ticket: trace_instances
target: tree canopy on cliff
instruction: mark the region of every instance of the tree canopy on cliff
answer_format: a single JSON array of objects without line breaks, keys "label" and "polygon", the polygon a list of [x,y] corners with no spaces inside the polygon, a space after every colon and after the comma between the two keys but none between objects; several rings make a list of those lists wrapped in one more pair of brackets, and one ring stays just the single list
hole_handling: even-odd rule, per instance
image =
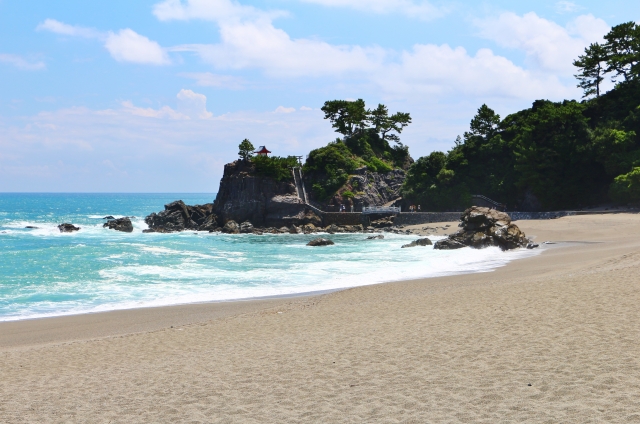
[{"label": "tree canopy on cliff", "polygon": [[594,43],[585,49],[585,53],[572,63],[581,71],[575,76],[579,81],[578,87],[584,89],[584,97],[600,96],[600,85],[604,80],[606,74],[613,74],[611,77],[612,81],[627,82],[637,79],[640,74],[640,26],[634,22],[628,22],[614,26],[606,36],[604,44]]},{"label": "tree canopy on cliff", "polygon": [[249,140],[245,138],[239,145],[239,157],[244,160],[246,160],[250,159],[255,149],[253,145]]},{"label": "tree canopy on cliff", "polygon": [[336,131],[343,136],[323,147],[310,152],[304,167],[305,171],[312,183],[312,192],[316,198],[323,199],[335,193],[347,180],[350,173],[363,166],[374,172],[387,172],[395,168],[407,168],[412,160],[409,155],[408,148],[401,143],[400,134],[411,122],[410,113],[398,112],[390,115],[387,106],[380,104],[374,109],[367,109],[365,100],[359,99],[354,101],[342,100],[326,101],[321,109]]},{"label": "tree canopy on cliff", "polygon": [[[470,205],[471,194],[482,194],[513,208],[545,210],[579,208],[613,200],[624,203],[640,201],[640,73],[640,30],[638,24],[631,22],[613,27],[602,46],[591,44],[574,64],[580,71],[577,77],[589,100],[554,102],[539,99],[529,108],[502,118],[486,105],[481,106],[470,124],[470,128],[448,153],[435,152],[416,161],[409,170],[403,188],[403,197],[432,210],[458,209]],[[615,88],[603,95],[599,85],[608,73],[616,80]]]}]

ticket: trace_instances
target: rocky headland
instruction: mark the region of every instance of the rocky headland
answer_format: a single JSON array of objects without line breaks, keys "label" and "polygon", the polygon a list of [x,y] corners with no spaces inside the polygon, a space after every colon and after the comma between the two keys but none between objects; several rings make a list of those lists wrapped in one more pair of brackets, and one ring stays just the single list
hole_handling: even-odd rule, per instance
[{"label": "rocky headland", "polygon": [[318,227],[322,223],[321,219],[298,193],[293,176],[283,181],[278,181],[273,178],[256,174],[253,162],[245,160],[238,160],[225,165],[217,196],[213,204],[213,211],[216,215],[220,225],[224,227],[230,220],[238,223],[249,222],[256,228],[266,228],[270,227],[279,228],[284,226],[312,224]]}]

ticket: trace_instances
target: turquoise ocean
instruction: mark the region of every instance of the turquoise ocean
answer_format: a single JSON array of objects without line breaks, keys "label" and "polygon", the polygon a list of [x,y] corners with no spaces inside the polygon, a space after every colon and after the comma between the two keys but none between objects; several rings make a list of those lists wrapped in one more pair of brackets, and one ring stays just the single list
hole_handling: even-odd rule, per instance
[{"label": "turquoise ocean", "polygon": [[[318,235],[229,235],[191,231],[169,234],[143,233],[145,216],[163,209],[163,205],[180,198],[188,204],[211,203],[216,194],[74,194],[0,193],[0,321],[5,321],[132,308],[298,294],[415,278],[491,271],[515,259],[536,253],[524,250],[502,252],[496,248],[477,250],[436,251],[430,247],[400,248],[418,237],[385,233],[384,240],[366,240],[366,234],[327,234],[336,244],[328,247],[307,247],[306,243]],[[134,233],[121,233],[101,227],[106,215],[133,216]],[[65,221],[81,227],[79,232],[61,234],[56,226]]]}]

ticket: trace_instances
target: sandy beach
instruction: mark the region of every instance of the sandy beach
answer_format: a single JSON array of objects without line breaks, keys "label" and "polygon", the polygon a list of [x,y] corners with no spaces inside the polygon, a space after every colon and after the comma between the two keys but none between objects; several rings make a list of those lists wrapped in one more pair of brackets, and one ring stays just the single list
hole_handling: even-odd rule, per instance
[{"label": "sandy beach", "polygon": [[[515,261],[493,272],[398,282],[360,287],[321,295],[143,309],[25,321],[0,323],[0,422],[189,422],[193,423],[348,422],[422,423],[429,422],[497,422],[583,423],[640,422],[640,276],[640,214],[611,214],[567,217],[555,220],[515,222],[537,242],[550,241],[539,255]],[[443,224],[428,224],[448,233],[452,232]]]}]

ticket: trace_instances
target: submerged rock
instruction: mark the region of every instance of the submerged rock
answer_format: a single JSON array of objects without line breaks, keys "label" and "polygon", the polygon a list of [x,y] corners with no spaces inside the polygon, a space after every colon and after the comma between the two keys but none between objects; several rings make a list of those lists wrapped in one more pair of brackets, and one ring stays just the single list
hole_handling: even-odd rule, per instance
[{"label": "submerged rock", "polygon": [[68,232],[72,232],[80,230],[80,227],[77,227],[72,224],[68,223],[64,223],[59,225],[58,226],[59,231],[63,233]]},{"label": "submerged rock", "polygon": [[125,232],[133,232],[133,226],[131,220],[127,216],[123,218],[109,220],[107,223],[103,224],[103,228],[107,228],[118,231]]},{"label": "submerged rock", "polygon": [[384,235],[380,234],[381,235],[371,236],[370,236],[366,238],[367,240],[380,239],[384,239]]},{"label": "submerged rock", "polygon": [[111,220],[115,219],[115,217],[110,215],[103,217],[103,219]]},{"label": "submerged rock", "polygon": [[408,244],[401,246],[402,248],[406,248],[420,246],[428,246],[433,244],[429,238],[423,238],[414,241]]},{"label": "submerged rock", "polygon": [[450,236],[446,239],[436,242],[434,249],[444,250],[455,249],[468,246],[478,249],[493,246],[499,247],[503,250],[507,250],[526,246],[529,242],[525,235],[516,225],[511,223],[511,219],[508,214],[492,209],[475,206],[464,211],[461,217],[460,230]]},{"label": "submerged rock", "polygon": [[322,246],[333,245],[336,244],[332,241],[328,239],[320,238],[316,238],[307,243],[307,246]]}]

